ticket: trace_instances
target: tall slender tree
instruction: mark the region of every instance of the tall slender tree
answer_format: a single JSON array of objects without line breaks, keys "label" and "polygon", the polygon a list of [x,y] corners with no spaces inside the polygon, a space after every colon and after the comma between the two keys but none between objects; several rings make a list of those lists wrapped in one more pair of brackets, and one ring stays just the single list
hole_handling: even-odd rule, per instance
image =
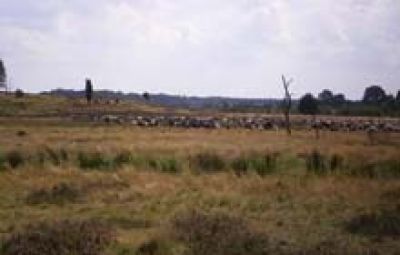
[{"label": "tall slender tree", "polygon": [[93,87],[92,83],[90,79],[86,79],[85,86],[85,94],[87,101],[88,104],[90,104],[92,100],[93,94]]},{"label": "tall slender tree", "polygon": [[0,88],[2,88],[6,89],[7,87],[7,79],[6,70],[3,62],[1,58],[0,61]]},{"label": "tall slender tree", "polygon": [[285,96],[283,102],[283,108],[285,120],[285,124],[287,132],[287,133],[290,137],[291,133],[290,115],[290,111],[292,106],[292,102],[291,95],[289,91],[289,87],[290,85],[293,81],[293,79],[287,80],[286,79],[284,75],[282,75],[282,79],[283,85],[285,92]]}]

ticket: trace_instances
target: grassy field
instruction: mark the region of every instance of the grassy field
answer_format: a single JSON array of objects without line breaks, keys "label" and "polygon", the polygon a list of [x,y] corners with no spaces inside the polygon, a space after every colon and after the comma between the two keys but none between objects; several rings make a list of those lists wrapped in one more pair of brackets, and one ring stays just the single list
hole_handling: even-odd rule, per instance
[{"label": "grassy field", "polygon": [[[323,133],[318,141],[312,132],[296,131],[291,138],[281,131],[220,130],[193,130],[160,128],[146,129],[122,126],[69,123],[64,121],[32,119],[13,121],[3,117],[0,121],[0,230],[4,254],[11,254],[9,246],[28,245],[12,235],[23,236],[39,222],[57,226],[57,222],[67,219],[71,221],[95,220],[107,224],[113,233],[112,241],[100,252],[76,253],[81,254],[321,254],[398,254],[400,246],[400,134],[380,134],[372,147],[365,133]],[[221,250],[234,244],[240,245],[231,251]],[[245,245],[253,248],[241,250]]]}]

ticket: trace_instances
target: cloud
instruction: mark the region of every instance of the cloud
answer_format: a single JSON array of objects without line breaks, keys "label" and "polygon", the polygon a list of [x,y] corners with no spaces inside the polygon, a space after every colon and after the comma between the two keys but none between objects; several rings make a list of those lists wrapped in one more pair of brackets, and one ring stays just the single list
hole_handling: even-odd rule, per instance
[{"label": "cloud", "polygon": [[315,93],[324,88],[329,87],[353,97],[359,97],[364,87],[372,83],[379,83],[391,91],[398,89],[400,58],[400,26],[400,2],[396,0],[306,0],[302,1],[286,0],[91,0],[84,1],[26,0],[23,4],[10,0],[0,0],[0,54],[5,60],[14,83],[24,89],[37,91],[62,86],[80,88],[86,76],[93,77],[96,87],[134,91],[168,92],[181,94],[220,95],[255,97],[281,96],[280,74],[285,73],[294,77],[296,82],[293,86],[297,95],[310,91]]}]

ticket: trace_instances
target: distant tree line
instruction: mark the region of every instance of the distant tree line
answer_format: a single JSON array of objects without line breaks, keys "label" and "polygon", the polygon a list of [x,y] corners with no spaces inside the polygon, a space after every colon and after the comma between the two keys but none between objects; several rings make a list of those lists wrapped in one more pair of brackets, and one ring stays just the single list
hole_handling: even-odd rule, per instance
[{"label": "distant tree line", "polygon": [[365,89],[362,99],[359,101],[355,101],[347,100],[343,94],[334,94],[331,90],[325,89],[315,97],[309,93],[306,94],[300,98],[297,109],[299,113],[303,114],[314,115],[318,114],[327,115],[341,115],[379,116],[393,116],[400,117],[400,89],[397,93],[396,96],[389,94],[379,85],[372,85]]},{"label": "distant tree line", "polygon": [[[389,116],[393,116],[400,117],[400,90],[398,90],[396,95],[388,94],[380,85],[374,85],[367,87],[361,100],[357,101],[347,100],[344,94],[340,93],[334,94],[330,89],[323,89],[316,98],[310,93],[306,94],[298,100],[292,99],[288,89],[292,80],[287,80],[282,76],[285,92],[285,96],[282,101],[280,111],[285,112],[286,122],[290,124],[289,118],[291,109],[298,113],[312,115],[321,114],[325,115]],[[127,99],[137,99],[147,101],[151,101],[157,104],[173,106],[184,106],[200,108],[216,108],[229,111],[259,111],[256,109],[261,109],[265,112],[274,113],[279,111],[275,101],[280,101],[271,99],[262,100],[258,99],[249,99],[214,97],[209,98],[189,97],[173,96],[160,94],[158,95],[151,95],[147,91],[140,95],[134,93],[126,94],[121,92],[105,91],[97,91],[96,94],[101,97],[111,97],[116,100]],[[76,96],[83,93],[88,103],[91,104],[93,100],[94,92],[92,81],[86,78],[84,91],[61,90],[57,90],[45,93],[66,96]],[[5,66],[1,58],[0,60],[0,88],[7,89],[7,75]],[[15,97],[23,97],[24,93],[20,88],[15,91]],[[290,126],[287,131],[290,133]]]}]

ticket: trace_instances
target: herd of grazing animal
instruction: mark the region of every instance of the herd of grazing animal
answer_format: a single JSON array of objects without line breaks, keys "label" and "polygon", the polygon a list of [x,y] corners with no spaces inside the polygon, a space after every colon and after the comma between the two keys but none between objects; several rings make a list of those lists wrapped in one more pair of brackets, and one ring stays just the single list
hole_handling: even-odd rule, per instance
[{"label": "herd of grazing animal", "polygon": [[[113,123],[143,127],[167,127],[195,129],[195,128],[218,129],[237,129],[270,130],[278,130],[285,127],[285,122],[283,118],[279,116],[266,116],[246,117],[242,116],[226,117],[181,116],[158,116],[126,115],[122,116],[114,115],[104,115],[102,116],[96,116],[92,118],[93,121],[111,124]],[[332,117],[320,117],[316,119],[305,116],[294,116],[291,121],[291,126],[295,129],[314,129],[332,131],[365,131],[374,130],[374,132],[400,132],[400,119],[378,118]]]}]

